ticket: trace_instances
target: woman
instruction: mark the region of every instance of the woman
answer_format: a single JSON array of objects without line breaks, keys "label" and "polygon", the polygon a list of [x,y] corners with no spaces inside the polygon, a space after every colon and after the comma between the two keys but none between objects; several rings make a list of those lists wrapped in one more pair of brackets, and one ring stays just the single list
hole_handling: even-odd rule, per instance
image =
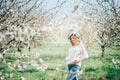
[{"label": "woman", "polygon": [[81,61],[87,58],[88,58],[88,54],[85,48],[80,41],[79,34],[75,33],[73,33],[68,36],[70,37],[68,37],[72,46],[69,48],[69,52],[68,55],[65,60],[66,60],[66,62],[68,65],[69,74],[68,75],[67,80],[78,80],[78,79],[77,75],[81,68]]}]

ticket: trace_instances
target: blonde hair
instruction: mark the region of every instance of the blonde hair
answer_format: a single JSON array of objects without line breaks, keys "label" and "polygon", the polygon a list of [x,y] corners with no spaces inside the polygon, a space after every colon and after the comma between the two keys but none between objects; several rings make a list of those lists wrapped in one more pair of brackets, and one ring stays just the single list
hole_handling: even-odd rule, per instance
[{"label": "blonde hair", "polygon": [[80,39],[80,35],[77,33],[71,33],[68,35],[68,39],[70,39],[71,36],[74,36],[78,38],[79,39]]}]

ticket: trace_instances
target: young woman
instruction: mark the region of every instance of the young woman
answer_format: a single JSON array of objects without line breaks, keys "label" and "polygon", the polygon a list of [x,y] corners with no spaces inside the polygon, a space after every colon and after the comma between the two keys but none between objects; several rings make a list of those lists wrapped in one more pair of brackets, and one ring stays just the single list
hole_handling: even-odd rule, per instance
[{"label": "young woman", "polygon": [[80,41],[79,34],[75,33],[73,33],[68,36],[70,37],[68,37],[72,46],[69,48],[69,52],[68,55],[65,60],[66,60],[66,62],[68,65],[69,74],[68,75],[67,80],[78,80],[78,79],[77,75],[81,68],[81,61],[87,58],[88,58],[88,54],[85,48],[81,42]]}]

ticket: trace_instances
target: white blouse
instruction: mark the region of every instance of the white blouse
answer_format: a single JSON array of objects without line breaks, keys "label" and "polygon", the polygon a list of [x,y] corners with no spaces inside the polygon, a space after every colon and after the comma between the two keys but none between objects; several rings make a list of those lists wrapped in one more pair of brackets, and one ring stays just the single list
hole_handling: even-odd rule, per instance
[{"label": "white blouse", "polygon": [[[66,64],[70,64],[74,62],[73,61],[77,60],[81,60],[87,58],[88,58],[88,54],[84,46],[82,46],[84,45],[80,43],[80,45],[76,46],[71,46],[69,49],[68,56],[64,59],[66,60]],[[81,61],[78,63],[77,64],[81,66]]]}]

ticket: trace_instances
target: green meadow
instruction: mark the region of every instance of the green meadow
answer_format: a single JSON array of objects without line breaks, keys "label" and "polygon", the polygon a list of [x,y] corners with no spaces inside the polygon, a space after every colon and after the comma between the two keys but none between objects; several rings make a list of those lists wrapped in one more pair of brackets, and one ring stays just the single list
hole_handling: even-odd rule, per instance
[{"label": "green meadow", "polygon": [[[47,43],[39,43],[36,48],[32,48],[30,53],[29,51],[28,53],[27,49],[23,49],[23,52],[30,55],[35,55],[33,54],[38,53],[40,54],[40,58],[42,58],[45,64],[46,62],[47,66],[47,69],[45,70],[37,70],[31,66],[28,66],[26,70],[21,72],[16,70],[10,71],[5,63],[1,62],[0,63],[1,66],[0,71],[2,71],[4,76],[9,76],[11,74],[14,76],[10,77],[6,77],[5,80],[19,80],[20,77],[24,77],[25,79],[26,80],[66,80],[67,75],[68,73],[67,69],[67,65],[66,65],[64,60],[66,56],[68,53],[68,49],[70,45],[69,43],[49,43],[45,42]],[[101,57],[101,53],[99,49],[95,49],[95,48],[88,47],[87,50],[89,54],[89,58],[83,61],[81,67],[83,72],[80,76],[79,74],[79,80],[120,80],[120,69],[116,69],[112,61],[113,58],[116,59],[120,60],[120,55],[118,50],[112,50],[108,48],[105,53],[106,53],[105,57]],[[8,55],[7,54],[6,58],[8,61],[11,60],[15,61],[16,59],[16,57]],[[32,60],[32,58],[23,58],[23,61],[27,61]]]}]

